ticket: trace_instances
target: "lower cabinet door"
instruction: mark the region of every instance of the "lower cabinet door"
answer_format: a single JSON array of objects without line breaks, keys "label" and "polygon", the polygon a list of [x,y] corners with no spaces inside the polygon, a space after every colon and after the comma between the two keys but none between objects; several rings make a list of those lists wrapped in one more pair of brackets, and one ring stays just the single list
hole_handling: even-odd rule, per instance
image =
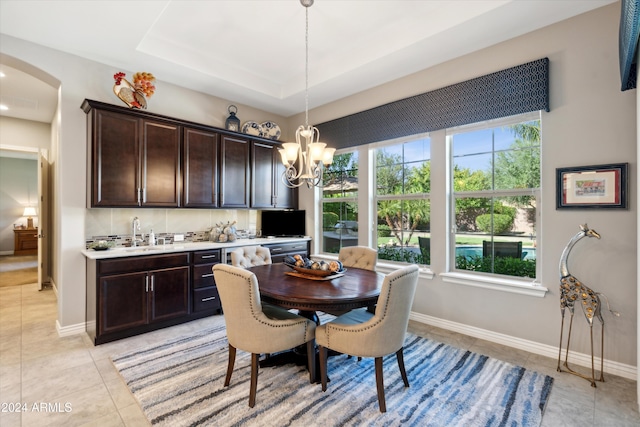
[{"label": "lower cabinet door", "polygon": [[149,321],[152,322],[182,316],[189,314],[189,266],[160,270],[156,270],[149,272],[150,278],[150,316]]},{"label": "lower cabinet door", "polygon": [[148,315],[147,277],[147,272],[140,272],[108,276],[100,278],[99,287],[99,298],[101,302],[98,306],[98,335],[106,334],[147,324]]}]

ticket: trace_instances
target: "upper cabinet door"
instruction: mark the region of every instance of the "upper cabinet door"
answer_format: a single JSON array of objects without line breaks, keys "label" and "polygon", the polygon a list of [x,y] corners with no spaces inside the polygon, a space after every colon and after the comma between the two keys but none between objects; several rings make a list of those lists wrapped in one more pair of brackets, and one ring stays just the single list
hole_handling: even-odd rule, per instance
[{"label": "upper cabinet door", "polygon": [[283,180],[283,174],[285,170],[285,167],[280,160],[280,155],[276,152],[276,156],[274,172],[275,174],[275,207],[280,208],[286,208],[297,209],[298,203],[298,188],[291,188],[287,187]]},{"label": "upper cabinet door", "polygon": [[220,189],[220,207],[227,208],[249,208],[250,173],[249,168],[249,141],[244,139],[236,138],[227,135],[223,135],[221,139]]},{"label": "upper cabinet door", "polygon": [[176,125],[153,121],[143,120],[141,163],[142,191],[141,205],[151,207],[180,207],[180,128]]},{"label": "upper cabinet door", "polygon": [[90,199],[92,207],[111,206],[127,207],[128,206],[139,206],[139,136],[141,132],[141,122],[138,118],[122,114],[94,109],[88,117],[88,124],[92,140],[91,151],[92,178]]},{"label": "upper cabinet door", "polygon": [[218,133],[194,129],[186,127],[183,130],[183,207],[192,207],[213,208],[218,206],[218,179],[219,137]]},{"label": "upper cabinet door", "polygon": [[284,169],[278,149],[281,145],[274,143],[272,144],[264,142],[253,141],[251,145],[252,149],[251,156],[251,207],[256,208],[295,208],[297,200],[297,191],[286,186],[282,180],[282,174]]},{"label": "upper cabinet door", "polygon": [[274,155],[277,151],[273,145],[254,141],[251,145],[251,207],[256,208],[269,208],[274,207],[275,203],[274,197],[275,193],[274,180]]}]

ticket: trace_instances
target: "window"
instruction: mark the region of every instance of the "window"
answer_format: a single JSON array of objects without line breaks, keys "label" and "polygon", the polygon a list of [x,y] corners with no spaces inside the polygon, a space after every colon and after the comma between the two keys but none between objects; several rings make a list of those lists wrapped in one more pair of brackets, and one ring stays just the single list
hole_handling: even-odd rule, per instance
[{"label": "window", "polygon": [[358,151],[335,154],[333,162],[324,173],[324,184],[322,195],[322,252],[338,253],[341,247],[358,245],[358,207],[357,203],[358,189]]},{"label": "window", "polygon": [[430,187],[431,183],[430,138],[426,137],[379,147],[375,149],[375,178],[377,219],[376,223],[378,258],[394,261],[423,264],[430,264]]},{"label": "window", "polygon": [[449,241],[450,271],[469,271],[518,277],[535,278],[537,253],[536,236],[536,222],[540,183],[540,117],[538,113],[493,121],[482,126],[468,126],[447,131],[451,157],[449,172],[451,189],[450,216],[452,224]]}]

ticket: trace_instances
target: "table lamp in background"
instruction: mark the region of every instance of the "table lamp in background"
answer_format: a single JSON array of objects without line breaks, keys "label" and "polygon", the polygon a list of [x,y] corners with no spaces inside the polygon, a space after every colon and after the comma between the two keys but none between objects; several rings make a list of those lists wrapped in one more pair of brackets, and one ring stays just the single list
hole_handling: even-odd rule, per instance
[{"label": "table lamp in background", "polygon": [[27,227],[28,229],[32,229],[34,228],[33,221],[33,216],[37,216],[36,209],[33,207],[25,207],[23,214],[24,217],[27,217]]}]

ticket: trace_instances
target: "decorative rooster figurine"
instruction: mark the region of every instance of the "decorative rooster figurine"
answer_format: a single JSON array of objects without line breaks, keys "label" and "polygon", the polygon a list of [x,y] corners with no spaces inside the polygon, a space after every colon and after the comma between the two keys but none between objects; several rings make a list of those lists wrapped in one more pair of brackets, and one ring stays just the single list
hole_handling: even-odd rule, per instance
[{"label": "decorative rooster figurine", "polygon": [[[585,237],[594,237],[600,240],[600,236],[596,231],[589,228],[586,223],[580,226],[581,231],[572,237],[563,251],[560,262],[560,303],[562,319],[561,324],[559,353],[557,371],[562,373],[561,362],[565,309],[569,308],[570,318],[566,352],[564,365],[570,373],[581,377],[590,381],[592,387],[596,387],[595,380],[593,330],[593,321],[594,317],[600,321],[602,333],[601,340],[601,358],[600,377],[597,381],[604,382],[603,372],[604,348],[604,320],[601,313],[601,304],[600,295],[607,297],[600,293],[595,292],[570,273],[568,267],[568,257],[571,250],[578,241]],[[568,357],[575,302],[581,306],[590,328],[591,356],[591,377],[584,376],[568,367]],[[619,317],[619,313],[610,310],[615,315]]]},{"label": "decorative rooster figurine", "polygon": [[125,73],[119,72],[114,75],[115,83],[113,89],[116,95],[131,108],[146,109],[147,105],[145,96],[147,97],[151,97],[155,91],[155,87],[153,84],[155,78],[151,73],[143,72],[134,74],[133,79],[133,85],[125,79]]}]

